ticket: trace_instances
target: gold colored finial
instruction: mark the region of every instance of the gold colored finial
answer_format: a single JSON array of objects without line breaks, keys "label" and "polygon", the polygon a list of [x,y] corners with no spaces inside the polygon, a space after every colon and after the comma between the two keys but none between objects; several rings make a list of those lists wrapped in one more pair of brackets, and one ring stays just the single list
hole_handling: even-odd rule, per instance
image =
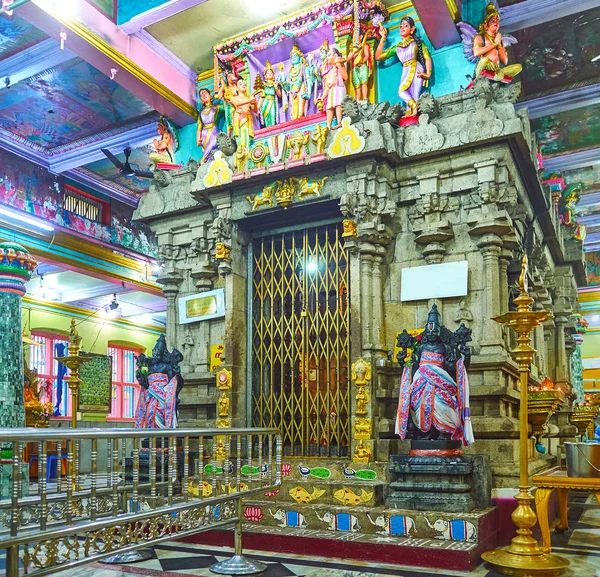
[{"label": "gold colored finial", "polygon": [[520,290],[522,295],[528,295],[527,277],[528,271],[528,261],[527,254],[524,254],[522,261],[521,274],[519,278],[519,282]]}]

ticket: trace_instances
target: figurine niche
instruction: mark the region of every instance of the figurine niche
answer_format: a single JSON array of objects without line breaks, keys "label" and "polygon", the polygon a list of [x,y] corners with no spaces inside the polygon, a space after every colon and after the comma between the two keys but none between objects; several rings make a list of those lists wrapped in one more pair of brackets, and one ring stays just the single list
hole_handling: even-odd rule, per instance
[{"label": "figurine niche", "polygon": [[140,353],[136,360],[137,367],[136,378],[141,387],[136,415],[135,428],[175,428],[177,424],[177,415],[178,395],[184,383],[180,370],[179,363],[183,360],[183,356],[177,348],[168,352],[164,335],[160,335],[152,352],[152,358]]},{"label": "figurine niche", "polygon": [[486,15],[478,30],[474,29],[470,24],[463,22],[457,24],[461,34],[464,54],[470,62],[476,63],[475,75],[486,77],[494,81],[508,83],[521,72],[522,68],[520,64],[508,65],[508,56],[505,48],[518,42],[512,35],[502,35],[499,30],[500,24],[500,15],[494,4],[490,3],[486,8]]},{"label": "figurine niche", "polygon": [[[405,365],[402,374],[396,424],[396,433],[403,439],[407,437],[417,440],[447,440],[462,441],[466,446],[474,442],[469,405],[469,386],[467,372],[470,362],[471,353],[467,343],[471,341],[471,330],[462,325],[453,333],[443,326],[435,303],[429,314],[426,327],[420,335],[413,337],[405,329],[398,337],[398,362]],[[405,363],[406,356],[410,359]]]}]

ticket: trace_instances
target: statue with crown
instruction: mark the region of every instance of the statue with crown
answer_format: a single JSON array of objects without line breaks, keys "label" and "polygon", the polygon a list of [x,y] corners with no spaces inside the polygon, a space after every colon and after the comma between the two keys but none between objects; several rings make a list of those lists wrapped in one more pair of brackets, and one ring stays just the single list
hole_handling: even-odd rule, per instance
[{"label": "statue with crown", "polygon": [[[454,333],[443,326],[437,305],[433,304],[423,331],[404,331],[398,335],[398,362],[403,366],[396,422],[396,433],[403,439],[408,438],[418,441],[449,441],[443,444],[445,448],[460,449],[460,445],[469,445],[474,442],[469,405],[469,384],[467,375],[471,354],[468,344],[471,340],[471,331],[462,323]],[[428,446],[436,447],[435,443]]]},{"label": "statue with crown", "polygon": [[521,72],[522,66],[517,63],[508,65],[507,47],[516,44],[517,40],[512,35],[500,34],[500,14],[494,4],[490,2],[486,7],[484,17],[476,30],[470,23],[462,22],[457,23],[461,36],[464,55],[471,62],[476,64],[475,77],[485,77],[494,82],[508,83]]}]

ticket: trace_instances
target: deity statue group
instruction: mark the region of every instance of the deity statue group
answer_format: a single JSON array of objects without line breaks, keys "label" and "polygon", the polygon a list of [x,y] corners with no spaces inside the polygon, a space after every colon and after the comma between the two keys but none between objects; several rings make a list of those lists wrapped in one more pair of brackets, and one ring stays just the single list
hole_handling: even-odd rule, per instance
[{"label": "deity statue group", "polygon": [[[247,157],[256,130],[270,128],[284,123],[297,121],[325,110],[328,130],[334,130],[341,126],[342,102],[346,96],[348,82],[351,82],[357,100],[368,100],[375,62],[383,62],[395,57],[402,66],[398,91],[399,97],[406,107],[403,124],[416,123],[419,97],[428,85],[433,73],[432,58],[427,46],[420,36],[413,17],[403,17],[400,24],[400,42],[386,48],[388,29],[383,26],[383,17],[376,15],[360,37],[361,23],[355,22],[354,35],[344,57],[340,49],[326,38],[318,50],[304,52],[297,42],[293,44],[287,61],[274,65],[267,59],[262,66],[262,70],[252,72],[240,61],[234,65],[219,63],[222,67],[228,66],[220,74],[214,97],[207,88],[198,89],[199,114],[197,136],[197,145],[202,148],[201,163],[208,162],[217,147],[217,136],[220,126],[229,137],[234,137],[240,155]],[[458,23],[466,58],[475,64],[475,76],[482,76],[497,82],[509,82],[522,70],[519,64],[509,65],[506,47],[516,42],[514,37],[500,34],[500,15],[493,3],[486,7],[485,17],[477,29],[466,23]],[[250,94],[249,85],[252,81],[253,86]]]}]

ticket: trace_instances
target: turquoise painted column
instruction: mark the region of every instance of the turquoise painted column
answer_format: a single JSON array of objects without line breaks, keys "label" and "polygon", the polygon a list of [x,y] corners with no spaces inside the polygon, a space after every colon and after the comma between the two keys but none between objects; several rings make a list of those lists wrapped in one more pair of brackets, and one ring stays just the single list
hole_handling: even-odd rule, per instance
[{"label": "turquoise painted column", "polygon": [[30,278],[37,265],[36,259],[23,247],[14,243],[6,242],[0,244],[0,428],[12,428],[25,427],[24,388],[22,330],[22,298],[26,292],[25,284]]}]

